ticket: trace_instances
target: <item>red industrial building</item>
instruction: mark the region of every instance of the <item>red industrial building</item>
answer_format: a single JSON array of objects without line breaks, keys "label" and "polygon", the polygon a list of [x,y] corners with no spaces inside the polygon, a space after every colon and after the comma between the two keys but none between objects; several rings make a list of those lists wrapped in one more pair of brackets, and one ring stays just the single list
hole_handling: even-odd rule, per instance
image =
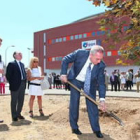
[{"label": "red industrial building", "polygon": [[[120,69],[120,71],[126,71],[129,69],[133,69],[134,71],[138,70],[138,66],[126,66],[116,65],[116,61],[120,56],[120,52],[118,51],[121,44],[118,44],[117,48],[110,49],[107,44],[103,43],[103,41],[105,37],[105,32],[100,30],[99,31],[99,26],[96,22],[104,16],[103,12],[99,14],[95,15],[94,15],[81,19],[69,24],[53,28],[40,31],[34,33],[34,56],[35,56],[39,57],[40,63],[45,72],[49,73],[54,72],[59,74],[60,71],[62,58],[66,55],[72,52],[77,49],[88,49],[95,44],[97,44],[103,46],[105,50],[104,59],[105,62],[107,66],[106,70],[107,69],[108,73],[110,73],[115,69]],[[124,32],[128,27],[127,25],[123,27]]]}]

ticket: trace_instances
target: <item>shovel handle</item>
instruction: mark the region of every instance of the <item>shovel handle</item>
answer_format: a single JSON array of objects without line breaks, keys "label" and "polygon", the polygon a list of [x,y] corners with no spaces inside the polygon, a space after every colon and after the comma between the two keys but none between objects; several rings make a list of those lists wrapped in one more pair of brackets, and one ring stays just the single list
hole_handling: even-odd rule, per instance
[{"label": "shovel handle", "polygon": [[68,81],[66,82],[74,88],[81,93],[87,98],[92,101],[92,102],[98,106],[99,106],[99,103],[98,103],[93,99],[91,97],[84,93],[85,92],[81,90],[71,83],[71,82]]},{"label": "shovel handle", "polygon": [[[72,82],[67,81],[67,83],[81,93],[87,98],[91,101],[98,106],[99,106],[99,103],[98,103],[93,99],[91,97],[84,93],[85,92],[81,90],[71,83]],[[106,111],[107,114],[114,118],[118,121],[119,121],[120,125],[124,126],[124,124],[121,120],[121,119],[111,112],[110,111]]]}]

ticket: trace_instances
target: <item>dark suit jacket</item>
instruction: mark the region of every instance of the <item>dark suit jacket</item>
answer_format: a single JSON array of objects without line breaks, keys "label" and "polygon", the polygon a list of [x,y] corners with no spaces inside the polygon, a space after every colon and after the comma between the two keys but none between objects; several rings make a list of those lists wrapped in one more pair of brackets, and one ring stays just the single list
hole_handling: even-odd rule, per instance
[{"label": "dark suit jacket", "polygon": [[116,83],[117,85],[118,80],[118,76],[114,75],[114,79],[112,78],[112,74],[110,77],[110,82],[111,84],[115,84]]},{"label": "dark suit jacket", "polygon": [[[68,80],[70,80],[75,79],[80,72],[87,60],[89,56],[89,50],[84,50],[80,49],[73,52],[74,53],[69,54],[63,58],[61,70],[61,75],[67,75],[67,72],[69,63],[73,63],[73,64],[69,72],[68,76]],[[102,62],[98,64],[93,67],[92,71],[90,92],[92,94],[96,94],[97,86],[98,86],[99,93],[99,97],[101,98],[105,98],[106,89],[105,84],[105,77],[104,73],[105,65],[103,61],[100,61]]]},{"label": "dark suit jacket", "polygon": [[[20,69],[16,61],[17,60],[14,61],[9,63],[7,67],[6,73],[6,77],[9,83],[9,89],[12,91],[17,91],[21,83],[21,74]],[[24,68],[24,66],[23,62],[22,64],[22,68]],[[25,68],[24,71],[26,74],[25,70]]]}]

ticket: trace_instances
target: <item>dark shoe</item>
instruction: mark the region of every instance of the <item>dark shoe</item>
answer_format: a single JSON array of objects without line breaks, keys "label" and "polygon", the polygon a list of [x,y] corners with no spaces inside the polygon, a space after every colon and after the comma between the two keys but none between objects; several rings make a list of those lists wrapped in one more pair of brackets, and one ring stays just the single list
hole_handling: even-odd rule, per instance
[{"label": "dark shoe", "polygon": [[18,118],[14,118],[12,119],[14,122],[18,121]]},{"label": "dark shoe", "polygon": [[19,118],[17,119],[22,119],[20,120],[26,119],[21,115],[17,117]]},{"label": "dark shoe", "polygon": [[103,136],[101,132],[99,131],[95,131],[97,132],[94,132],[98,138],[103,138]]},{"label": "dark shoe", "polygon": [[34,117],[33,112],[34,111],[29,111],[31,119],[32,118]]},{"label": "dark shoe", "polygon": [[0,123],[3,123],[5,121],[1,120],[0,119]]},{"label": "dark shoe", "polygon": [[40,116],[44,116],[43,110],[41,109],[39,109],[40,115]]},{"label": "dark shoe", "polygon": [[78,129],[72,129],[72,133],[74,133],[78,135],[81,135],[83,133]]}]

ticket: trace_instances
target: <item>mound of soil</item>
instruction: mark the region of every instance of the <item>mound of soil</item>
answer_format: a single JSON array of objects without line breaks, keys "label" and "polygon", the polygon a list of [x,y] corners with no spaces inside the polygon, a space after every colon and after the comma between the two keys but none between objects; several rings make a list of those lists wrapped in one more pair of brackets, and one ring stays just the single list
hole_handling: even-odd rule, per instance
[{"label": "mound of soil", "polygon": [[[0,124],[0,133],[1,131],[0,140],[25,140],[29,139],[34,140],[98,140],[95,135],[92,131],[89,123],[86,106],[85,101],[85,97],[82,96],[80,101],[79,118],[78,125],[83,134],[79,136],[71,133],[71,129],[69,123],[69,96],[56,95],[44,95],[43,98],[43,110],[46,116],[42,117],[39,116],[38,106],[35,100],[34,105],[34,113],[35,117],[33,119],[29,117],[29,109],[28,104],[29,100],[29,96],[26,95],[23,109],[22,114],[27,120],[22,120],[12,124],[11,118],[10,103],[10,96],[0,96],[0,119],[4,119],[4,123]],[[124,124],[124,126],[120,125],[119,121],[114,118],[107,113],[100,112],[100,122],[101,130],[104,136],[103,140],[140,140],[140,99],[136,98],[120,98],[106,97],[106,101],[108,112],[111,112],[121,120]]]}]

